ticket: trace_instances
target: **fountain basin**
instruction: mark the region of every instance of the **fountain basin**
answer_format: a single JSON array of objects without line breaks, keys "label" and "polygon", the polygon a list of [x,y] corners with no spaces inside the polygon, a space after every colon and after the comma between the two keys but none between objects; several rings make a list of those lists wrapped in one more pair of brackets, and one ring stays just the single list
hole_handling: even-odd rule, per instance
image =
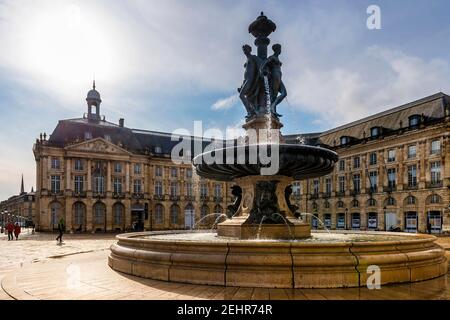
[{"label": "fountain basin", "polygon": [[375,265],[381,269],[381,284],[421,281],[441,276],[447,273],[447,262],[443,248],[433,242],[436,238],[430,235],[381,232],[363,232],[351,231],[327,233],[313,232],[311,238],[298,240],[267,240],[263,239],[241,240],[223,237],[217,237],[216,233],[167,231],[122,234],[117,236],[118,242],[112,246],[108,262],[111,268],[117,271],[141,277],[172,282],[228,286],[277,288],[324,288],[365,286],[367,279],[370,275],[367,271],[368,266]]}]

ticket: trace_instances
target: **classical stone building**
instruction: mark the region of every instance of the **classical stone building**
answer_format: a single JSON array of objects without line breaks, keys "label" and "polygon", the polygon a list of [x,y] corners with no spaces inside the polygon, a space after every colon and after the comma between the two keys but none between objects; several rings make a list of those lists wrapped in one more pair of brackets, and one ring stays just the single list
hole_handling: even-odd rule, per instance
[{"label": "classical stone building", "polygon": [[24,185],[24,181],[22,176],[21,185],[21,189],[19,194],[12,196],[6,200],[0,202],[0,224],[4,224],[8,221],[19,222],[24,225],[28,222],[35,221],[36,219],[35,200],[35,193],[32,187],[30,192],[25,192]]},{"label": "classical stone building", "polygon": [[48,139],[45,134],[37,139],[33,149],[36,162],[36,175],[37,179],[36,202],[38,213],[36,221],[39,230],[51,230],[57,227],[58,222],[61,217],[65,218],[67,230],[92,232],[99,231],[124,231],[133,228],[142,230],[179,229],[192,228],[197,222],[200,227],[210,225],[214,217],[201,219],[212,213],[224,213],[230,196],[225,183],[202,180],[196,176],[191,164],[174,164],[171,159],[172,148],[179,141],[171,141],[171,134],[126,128],[122,118],[117,125],[107,121],[100,114],[101,97],[95,87],[88,92],[87,99],[88,112],[81,118],[60,121]]},{"label": "classical stone building", "polygon": [[323,223],[327,228],[336,229],[387,230],[397,227],[404,231],[413,232],[426,232],[430,222],[431,231],[437,233],[450,226],[450,145],[449,141],[450,115],[450,96],[440,93],[368,117],[321,133],[305,135],[293,135],[286,138],[293,142],[301,140],[311,143],[327,145],[338,153],[340,159],[331,175],[294,184],[294,200],[302,211],[313,213],[318,219],[312,219],[313,226],[321,229]]},{"label": "classical stone building", "polygon": [[[117,125],[107,121],[100,114],[100,95],[94,86],[86,98],[88,111],[81,119],[61,120],[49,138],[41,134],[34,147],[37,180],[36,201],[36,222],[41,231],[55,228],[60,217],[65,217],[67,228],[74,231],[98,231],[129,230],[132,225],[148,230],[192,228],[196,223],[207,228],[216,217],[202,218],[213,213],[224,213],[231,200],[230,184],[200,179],[190,164],[174,164],[171,159],[171,150],[179,141],[171,141],[171,134],[126,128],[122,118]],[[412,232],[425,232],[429,222],[433,232],[441,232],[443,225],[449,225],[450,148],[449,139],[450,111],[450,96],[439,93],[321,133],[290,135],[284,137],[287,142],[328,146],[339,154],[340,160],[332,174],[319,179],[295,182],[291,201],[299,207],[300,211],[312,214],[312,227],[338,229],[387,230],[393,227]]]}]

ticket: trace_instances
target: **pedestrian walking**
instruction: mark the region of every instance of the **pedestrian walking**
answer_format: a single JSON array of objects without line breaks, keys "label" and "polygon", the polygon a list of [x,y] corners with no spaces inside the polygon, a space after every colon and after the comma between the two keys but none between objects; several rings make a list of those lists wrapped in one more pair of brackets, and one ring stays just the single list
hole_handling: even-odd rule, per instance
[{"label": "pedestrian walking", "polygon": [[19,223],[16,222],[15,226],[14,227],[14,234],[17,242],[18,238],[18,237],[21,232],[21,228],[19,224]]},{"label": "pedestrian walking", "polygon": [[64,242],[63,241],[62,239],[64,230],[65,228],[64,220],[62,217],[59,221],[58,226],[59,235],[58,236],[56,239],[60,243]]},{"label": "pedestrian walking", "polygon": [[9,221],[7,225],[6,229],[8,233],[8,241],[12,240],[14,239],[13,235],[14,227],[13,223]]}]

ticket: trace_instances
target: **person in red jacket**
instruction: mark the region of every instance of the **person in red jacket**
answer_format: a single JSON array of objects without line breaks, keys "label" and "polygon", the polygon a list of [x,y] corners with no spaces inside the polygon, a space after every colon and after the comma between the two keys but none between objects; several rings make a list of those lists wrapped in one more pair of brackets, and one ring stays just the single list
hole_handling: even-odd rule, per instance
[{"label": "person in red jacket", "polygon": [[14,234],[16,238],[17,241],[18,239],[18,237],[21,232],[21,228],[19,224],[20,223],[16,223],[14,227]]},{"label": "person in red jacket", "polygon": [[15,239],[13,237],[14,226],[12,222],[8,222],[8,225],[7,223],[6,229],[8,233],[8,241]]}]

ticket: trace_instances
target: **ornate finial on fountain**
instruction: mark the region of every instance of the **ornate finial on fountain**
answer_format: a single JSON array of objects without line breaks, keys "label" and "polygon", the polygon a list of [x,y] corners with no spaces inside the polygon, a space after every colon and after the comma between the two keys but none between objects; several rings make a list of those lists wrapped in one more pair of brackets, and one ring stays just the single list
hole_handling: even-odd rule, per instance
[{"label": "ornate finial on fountain", "polygon": [[[276,30],[276,24],[265,16],[263,11],[261,14],[250,24],[248,29],[251,34],[256,38],[254,43],[257,47],[257,55],[252,54],[252,48],[248,45],[243,45],[243,51],[248,60],[245,64],[244,82],[238,90],[242,101],[247,111],[246,121],[247,123],[256,118],[273,118],[276,123],[281,115],[277,113],[276,106],[281,103],[288,93],[282,81],[281,63],[279,59],[281,52],[281,44],[276,44],[272,46],[273,52],[272,56],[267,57],[267,48],[270,43],[269,35]],[[282,123],[277,123],[273,129],[278,129],[282,127]]]}]

